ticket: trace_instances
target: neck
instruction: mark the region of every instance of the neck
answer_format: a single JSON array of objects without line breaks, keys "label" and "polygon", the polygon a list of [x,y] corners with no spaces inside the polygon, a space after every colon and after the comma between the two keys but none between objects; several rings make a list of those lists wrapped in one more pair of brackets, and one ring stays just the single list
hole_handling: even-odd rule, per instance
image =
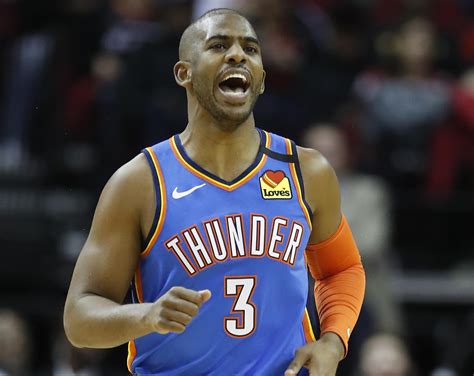
[{"label": "neck", "polygon": [[260,137],[255,128],[253,114],[245,122],[239,125],[231,127],[227,127],[214,121],[205,122],[201,121],[196,121],[191,119],[186,128],[180,135],[181,142],[189,157],[204,169],[227,181],[231,181],[241,174],[255,159],[260,145]]}]

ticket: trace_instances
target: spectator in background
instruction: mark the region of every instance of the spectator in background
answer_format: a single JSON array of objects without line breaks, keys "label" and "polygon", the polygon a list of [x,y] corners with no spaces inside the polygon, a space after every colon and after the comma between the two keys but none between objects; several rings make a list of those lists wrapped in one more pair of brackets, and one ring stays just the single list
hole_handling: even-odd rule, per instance
[{"label": "spectator in background", "polygon": [[[95,19],[88,18],[103,0],[64,0],[59,3],[53,0],[38,1],[16,0],[0,1],[0,126],[0,170],[9,174],[24,173],[34,175],[38,170],[37,166],[47,154],[52,154],[62,143],[58,141],[56,125],[62,96],[58,92],[71,73],[71,65],[79,65],[78,61],[84,63],[88,56],[87,50],[97,37],[94,33],[100,23]],[[58,64],[66,55],[70,58],[64,65]]]},{"label": "spectator in background", "polygon": [[26,321],[15,311],[8,309],[0,309],[0,376],[20,376],[29,374],[31,370],[32,340]]},{"label": "spectator in background", "polygon": [[182,115],[185,110],[181,103],[183,95],[170,75],[174,65],[177,53],[176,47],[181,32],[189,22],[191,15],[190,0],[173,1],[169,0],[163,1],[142,0],[138,3],[134,0],[109,0],[117,18],[104,35],[102,46],[104,52],[116,55],[121,61],[123,69],[115,82],[110,82],[113,89],[98,98],[101,113],[100,128],[101,146],[109,169],[114,170],[133,155],[147,143],[165,139],[186,124],[187,118]]},{"label": "spectator in background", "polygon": [[453,89],[452,114],[448,122],[437,131],[433,140],[427,182],[427,191],[431,197],[448,199],[456,191],[464,190],[473,192],[474,188],[474,77],[474,68],[470,68],[463,74]]},{"label": "spectator in background", "polygon": [[351,93],[355,78],[362,70],[367,62],[369,21],[366,10],[361,6],[352,2],[332,2],[332,6],[326,12],[324,9],[315,7],[305,10],[306,20],[311,16],[311,28],[313,36],[319,35],[319,40],[315,40],[317,48],[313,50],[302,68],[304,79],[301,84],[303,90],[301,100],[311,111],[311,119],[337,119],[338,123],[350,122],[352,118],[352,97]]},{"label": "spectator in background", "polygon": [[[160,20],[159,7],[158,3],[151,0],[109,0],[110,16],[101,39],[100,50],[92,62],[92,75],[96,82],[96,91],[93,99],[97,107],[97,127],[96,131],[104,174],[106,176],[138,149],[142,146],[140,142],[146,123],[146,117],[150,111],[152,93],[157,72],[150,71],[147,60],[139,53],[149,45],[153,45],[162,38],[165,31]],[[132,66],[139,55],[141,59],[139,66]]]},{"label": "spectator in background", "polygon": [[349,149],[344,133],[334,124],[314,124],[307,129],[302,140],[303,145],[320,151],[334,168],[339,180],[341,193],[342,209],[351,225],[354,236],[359,246],[367,277],[365,304],[374,322],[374,329],[393,332],[402,332],[403,325],[400,307],[390,288],[390,280],[394,273],[393,265],[394,257],[391,253],[390,237],[391,233],[390,210],[391,203],[389,192],[383,182],[375,177],[358,173],[353,168],[354,161]]},{"label": "spectator in background", "polygon": [[359,77],[355,84],[355,93],[362,104],[361,135],[370,155],[369,166],[389,178],[393,183],[405,188],[410,188],[418,183],[426,168],[426,160],[427,146],[432,135],[437,126],[444,121],[449,110],[450,100],[450,93],[446,82],[434,73],[434,64],[436,45],[436,33],[428,20],[421,18],[412,18],[402,24],[393,35],[381,35],[378,39],[377,45],[380,53],[387,58],[391,57],[393,65],[377,72],[368,72]]},{"label": "spectator in background", "polygon": [[363,345],[360,354],[358,376],[414,376],[416,373],[407,347],[399,337],[393,335],[380,333],[369,338]]},{"label": "spectator in background", "polygon": [[47,73],[50,66],[55,44],[55,37],[50,31],[40,30],[25,35],[15,40],[5,57],[3,93],[3,103],[0,103],[2,110],[0,114],[0,169],[12,172],[21,166],[26,167],[31,160],[29,154],[32,138],[33,127],[35,120],[35,115],[38,111],[40,104],[45,97],[45,86],[47,79]]},{"label": "spectator in background", "polygon": [[68,91],[65,109],[65,118],[68,129],[79,139],[84,136],[95,143],[100,154],[101,166],[98,186],[102,184],[102,179],[110,175],[115,169],[149,141],[155,142],[165,139],[186,124],[185,109],[181,101],[183,95],[170,75],[177,55],[176,47],[182,30],[189,22],[191,6],[189,0],[176,1],[126,0],[110,0],[110,18],[104,29],[101,44],[90,63],[88,72],[75,80]]},{"label": "spectator in background", "polygon": [[308,109],[300,99],[299,91],[305,76],[304,66],[314,47],[308,29],[298,14],[299,4],[282,0],[264,0],[255,3],[253,18],[256,29],[262,48],[262,55],[267,74],[266,85],[266,95],[262,96],[255,113],[263,127],[272,131],[294,139],[298,137],[299,128],[294,124],[307,124],[309,113]]}]

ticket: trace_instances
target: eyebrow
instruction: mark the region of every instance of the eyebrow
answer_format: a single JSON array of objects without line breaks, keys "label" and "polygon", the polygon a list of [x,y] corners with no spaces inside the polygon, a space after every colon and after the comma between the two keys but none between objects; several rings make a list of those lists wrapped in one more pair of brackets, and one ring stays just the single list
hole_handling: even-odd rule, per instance
[{"label": "eyebrow", "polygon": [[[231,37],[227,35],[222,35],[218,34],[210,37],[206,40],[206,43],[216,39],[219,40],[229,40],[232,38]],[[255,44],[260,45],[260,44],[257,38],[249,36],[244,36],[246,37],[238,37],[238,39],[242,39],[246,41],[246,42],[255,43]]]}]

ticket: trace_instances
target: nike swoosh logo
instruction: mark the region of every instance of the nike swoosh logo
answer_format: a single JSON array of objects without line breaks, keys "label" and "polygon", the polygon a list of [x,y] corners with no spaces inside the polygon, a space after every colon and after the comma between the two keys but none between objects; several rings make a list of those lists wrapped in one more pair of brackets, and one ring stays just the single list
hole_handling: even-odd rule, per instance
[{"label": "nike swoosh logo", "polygon": [[175,199],[180,199],[189,195],[194,192],[194,191],[203,187],[207,184],[205,183],[202,184],[197,186],[195,186],[187,190],[182,192],[178,192],[178,187],[175,187],[172,193],[172,197]]}]

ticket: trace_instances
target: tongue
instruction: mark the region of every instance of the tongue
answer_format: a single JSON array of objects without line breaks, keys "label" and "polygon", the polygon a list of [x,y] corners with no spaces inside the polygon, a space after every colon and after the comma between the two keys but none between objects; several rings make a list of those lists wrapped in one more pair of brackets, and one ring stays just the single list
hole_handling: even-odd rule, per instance
[{"label": "tongue", "polygon": [[221,86],[223,92],[228,93],[244,93],[244,89],[241,87],[236,87],[232,88],[224,85],[225,86]]}]

